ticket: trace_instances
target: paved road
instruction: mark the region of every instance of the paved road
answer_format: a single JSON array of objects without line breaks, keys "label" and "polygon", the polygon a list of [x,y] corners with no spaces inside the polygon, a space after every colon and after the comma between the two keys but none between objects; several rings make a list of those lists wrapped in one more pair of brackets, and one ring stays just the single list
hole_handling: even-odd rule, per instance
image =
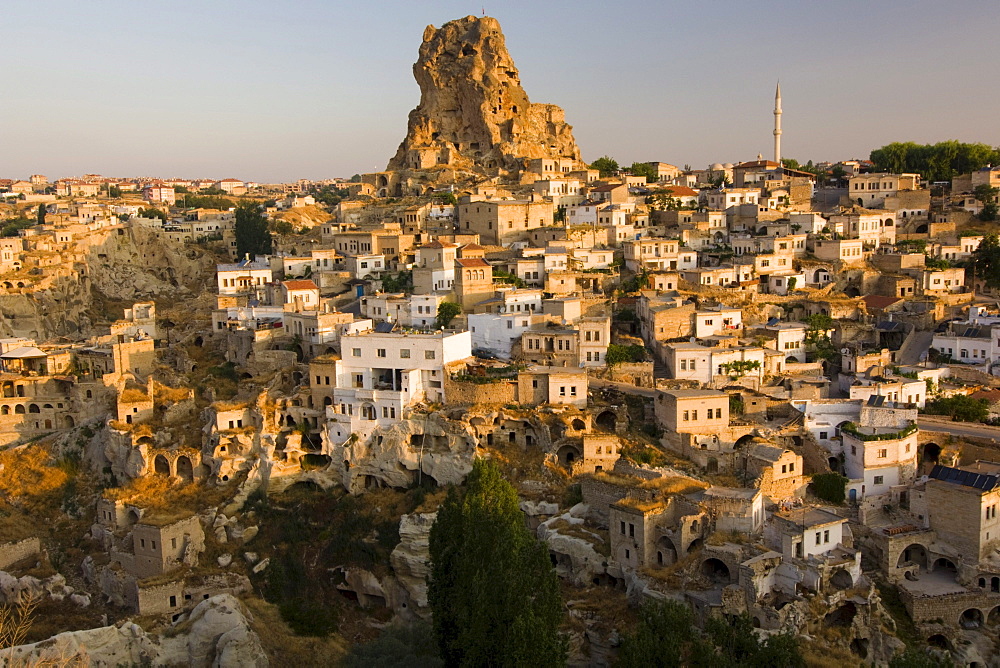
[{"label": "paved road", "polygon": [[996,427],[977,423],[953,422],[946,418],[919,416],[918,425],[921,430],[941,432],[961,437],[967,437],[991,439],[1000,442],[1000,427]]},{"label": "paved road", "polygon": [[642,388],[628,383],[618,382],[595,378],[589,378],[589,386],[593,388],[603,388],[616,389],[627,394],[633,394],[642,396],[656,398],[658,390],[651,388]]}]

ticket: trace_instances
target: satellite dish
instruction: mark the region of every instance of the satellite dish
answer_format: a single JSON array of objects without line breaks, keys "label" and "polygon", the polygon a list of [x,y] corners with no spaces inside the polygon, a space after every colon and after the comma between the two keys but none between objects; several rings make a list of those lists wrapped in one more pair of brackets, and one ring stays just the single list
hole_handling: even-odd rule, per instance
[{"label": "satellite dish", "polygon": [[850,349],[845,347],[841,349],[841,354],[843,355],[847,355],[850,353]]}]

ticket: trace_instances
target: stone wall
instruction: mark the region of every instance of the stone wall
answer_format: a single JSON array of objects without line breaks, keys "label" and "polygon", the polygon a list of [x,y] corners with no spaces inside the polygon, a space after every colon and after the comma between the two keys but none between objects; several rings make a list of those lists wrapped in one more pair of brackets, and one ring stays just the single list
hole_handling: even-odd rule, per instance
[{"label": "stone wall", "polygon": [[6,569],[17,562],[27,558],[40,552],[41,546],[39,538],[32,537],[18,541],[7,543],[0,545],[0,570]]},{"label": "stone wall", "polygon": [[609,506],[625,498],[631,498],[646,501],[652,501],[656,495],[655,491],[613,484],[595,478],[585,477],[580,481],[583,500],[591,509],[591,514],[605,524],[609,521]]},{"label": "stone wall", "polygon": [[455,380],[448,374],[445,378],[444,385],[445,395],[448,399],[450,405],[501,404],[514,404],[519,402],[516,382],[505,380],[489,383],[479,383]]}]

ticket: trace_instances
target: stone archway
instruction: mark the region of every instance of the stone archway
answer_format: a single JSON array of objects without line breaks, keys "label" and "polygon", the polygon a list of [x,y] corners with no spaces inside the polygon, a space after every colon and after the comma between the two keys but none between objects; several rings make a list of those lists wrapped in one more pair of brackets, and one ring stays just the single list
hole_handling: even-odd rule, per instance
[{"label": "stone archway", "polygon": [[571,424],[573,429],[578,431],[582,431],[586,429],[586,425],[584,421],[578,418],[574,418]]},{"label": "stone archway", "polygon": [[713,557],[709,558],[702,562],[700,569],[701,574],[714,582],[721,583],[727,583],[731,580],[731,576],[729,568],[723,561]]},{"label": "stone archway", "polygon": [[576,445],[570,444],[566,444],[559,448],[557,452],[557,457],[560,464],[566,467],[571,467],[574,463],[582,458],[582,454],[580,450]]},{"label": "stone archway", "polygon": [[928,555],[926,549],[923,545],[915,543],[908,546],[900,551],[896,566],[898,568],[903,567],[910,563],[917,565],[925,570],[929,567]]},{"label": "stone archway", "polygon": [[941,447],[937,444],[933,442],[924,443],[920,448],[921,452],[921,457],[920,458],[922,462],[938,463],[941,452]]},{"label": "stone archway", "polygon": [[161,454],[157,454],[154,459],[154,473],[158,475],[165,475],[169,476],[171,472],[169,463],[165,456]]},{"label": "stone archway", "polygon": [[193,466],[191,460],[188,456],[184,455],[178,457],[175,463],[176,469],[176,475],[186,481],[192,481],[194,478]]},{"label": "stone archway", "polygon": [[854,583],[854,577],[845,569],[839,569],[830,577],[830,585],[839,590],[845,590],[851,588]]},{"label": "stone archway", "polygon": [[992,627],[996,627],[1000,626],[1000,604],[991,610],[988,615],[987,620],[987,624]]},{"label": "stone archway", "polygon": [[980,628],[984,625],[984,620],[982,611],[976,608],[969,608],[962,613],[959,619],[959,625],[963,628],[968,630]]},{"label": "stone archway", "polygon": [[599,428],[604,431],[613,433],[616,431],[617,423],[617,417],[613,410],[605,410],[598,415],[596,419],[596,423]]},{"label": "stone archway", "polygon": [[932,570],[936,572],[941,572],[950,573],[957,576],[957,565],[949,559],[942,557],[934,561]]},{"label": "stone archway", "polygon": [[928,637],[927,642],[931,646],[951,651],[952,647],[952,644],[944,634],[935,634]]},{"label": "stone archway", "polygon": [[657,551],[656,556],[658,566],[669,566],[677,561],[677,550],[671,538],[667,536],[662,536],[657,540],[656,547]]}]

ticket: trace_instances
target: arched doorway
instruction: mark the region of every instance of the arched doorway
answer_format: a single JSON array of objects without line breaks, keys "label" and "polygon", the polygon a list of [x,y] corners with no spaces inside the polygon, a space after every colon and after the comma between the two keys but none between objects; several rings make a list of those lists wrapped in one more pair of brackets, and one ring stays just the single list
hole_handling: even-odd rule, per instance
[{"label": "arched doorway", "polygon": [[714,558],[709,558],[704,561],[701,566],[701,573],[707,578],[716,583],[728,583],[730,580],[730,571],[727,565],[721,560]]},{"label": "arched doorway", "polygon": [[829,469],[833,472],[840,473],[841,469],[841,465],[840,461],[838,457],[828,457],[828,465]]},{"label": "arched doorway", "polygon": [[854,582],[853,576],[846,569],[838,569],[830,579],[830,584],[835,588],[839,590],[846,590],[853,586]]},{"label": "arched doorway", "polygon": [[927,638],[927,642],[930,646],[951,651],[952,647],[950,641],[942,634],[935,634]]},{"label": "arched doorway", "polygon": [[677,550],[672,540],[667,536],[663,536],[658,539],[656,544],[657,550],[657,566],[669,566],[677,561]]},{"label": "arched doorway", "polygon": [[915,564],[926,570],[928,567],[928,556],[925,547],[919,544],[912,544],[901,550],[897,563],[897,568],[906,566],[908,564]]},{"label": "arched doorway", "polygon": [[570,467],[575,462],[581,459],[581,453],[578,447],[574,445],[568,444],[561,447],[557,452],[557,457],[560,464],[566,467]]},{"label": "arched doorway", "polygon": [[170,476],[170,467],[168,461],[164,455],[160,454],[154,458],[154,474]]},{"label": "arched doorway", "polygon": [[746,434],[738,439],[734,444],[734,450],[740,450],[746,447],[752,443],[755,437],[753,434]]},{"label": "arched doorway", "polygon": [[578,431],[582,431],[586,429],[586,425],[583,420],[577,418],[572,421],[572,428]]},{"label": "arched doorway", "polygon": [[853,602],[848,602],[824,616],[824,624],[828,627],[850,627],[857,613],[857,608]]},{"label": "arched doorway", "polygon": [[996,627],[1000,626],[1000,604],[991,610],[987,618],[987,624],[992,627]]},{"label": "arched doorway", "polygon": [[599,414],[596,420],[596,424],[601,430],[612,433],[616,431],[617,419],[615,413],[610,410],[606,410]]},{"label": "arched doorway", "polygon": [[189,457],[182,455],[176,459],[176,475],[186,481],[192,481],[194,477],[193,472],[193,466]]},{"label": "arched doorway", "polygon": [[952,575],[957,577],[957,567],[951,560],[942,557],[934,561],[932,571],[939,572]]},{"label": "arched doorway", "polygon": [[922,446],[921,461],[938,464],[941,451],[941,447],[937,444],[933,442],[928,442]]},{"label": "arched doorway", "polygon": [[976,629],[981,627],[984,621],[982,612],[979,609],[971,608],[964,611],[960,617],[959,624],[963,629]]}]

